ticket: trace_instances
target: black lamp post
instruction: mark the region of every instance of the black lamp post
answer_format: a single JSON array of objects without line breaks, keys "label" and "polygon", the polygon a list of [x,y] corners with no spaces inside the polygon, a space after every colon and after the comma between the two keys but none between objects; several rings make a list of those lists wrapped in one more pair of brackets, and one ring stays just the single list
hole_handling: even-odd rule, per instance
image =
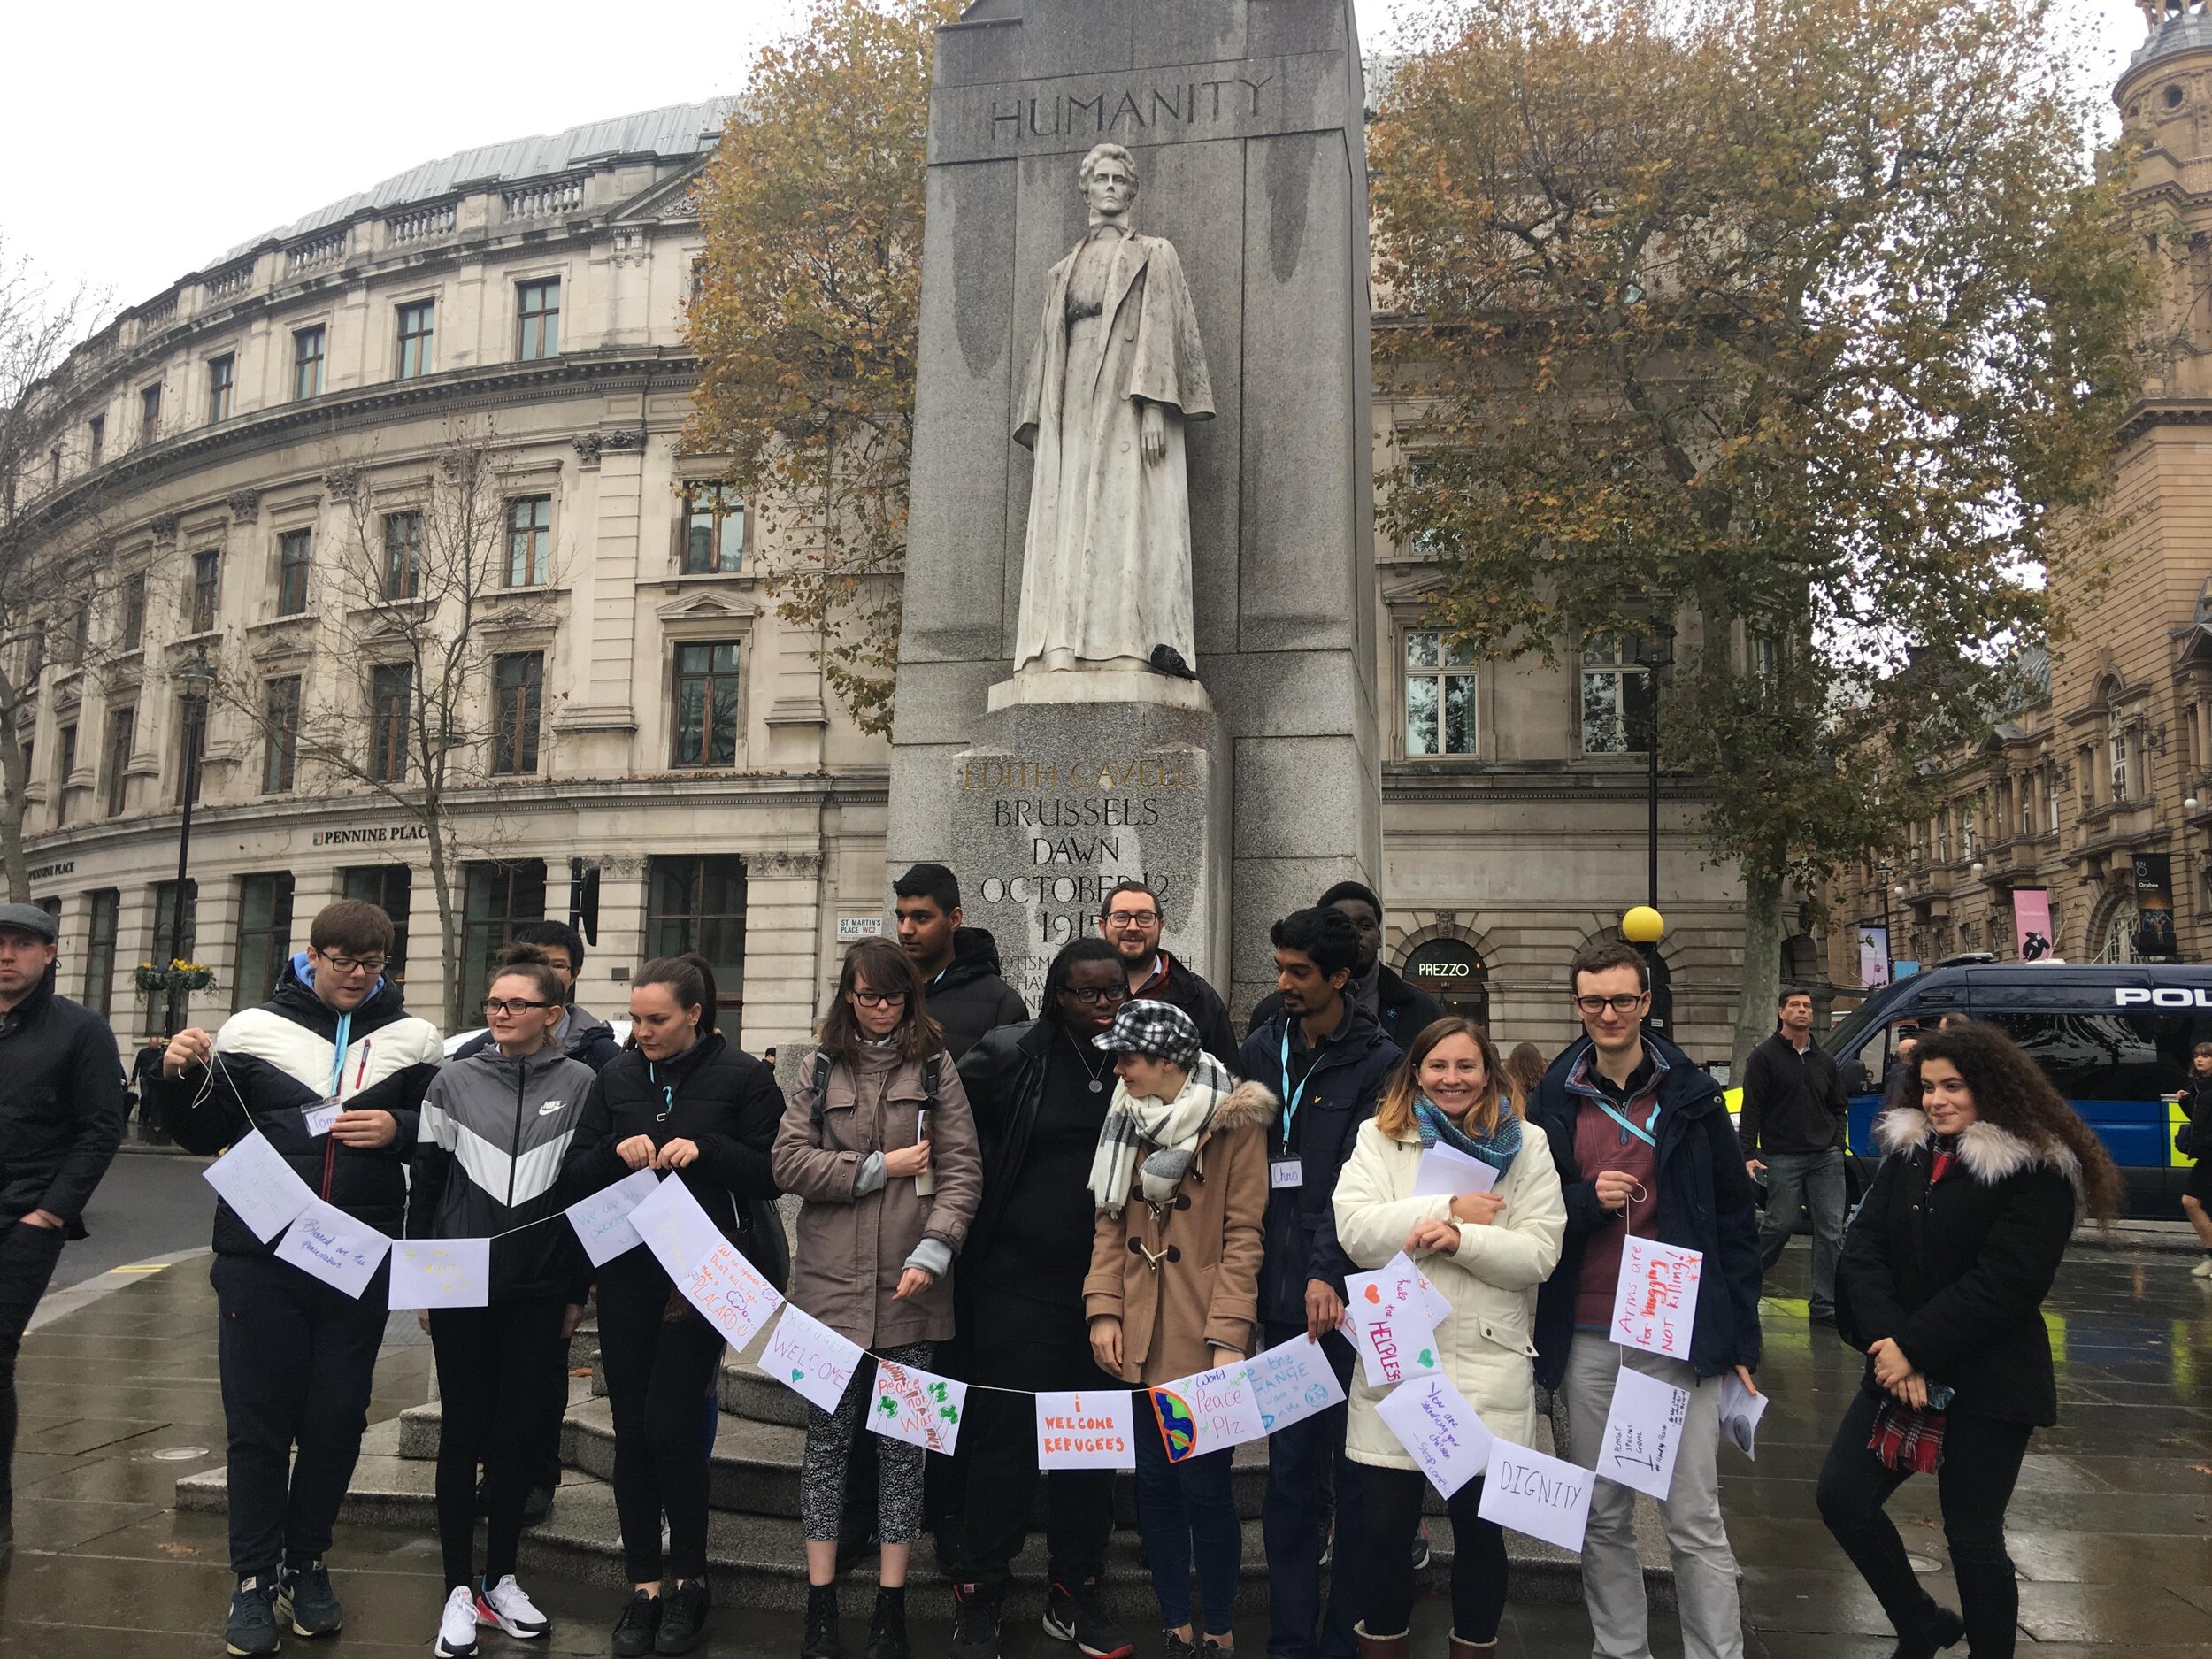
[{"label": "black lamp post", "polygon": [[1652,623],[1651,640],[1645,654],[1645,686],[1647,802],[1647,874],[1646,903],[1655,911],[1659,907],[1660,810],[1660,736],[1659,695],[1661,672],[1674,666],[1675,628],[1671,621],[1662,618]]},{"label": "black lamp post", "polygon": [[[171,916],[171,950],[173,960],[185,956],[187,949],[185,933],[188,891],[188,866],[193,810],[198,787],[205,732],[207,695],[216,676],[202,646],[196,646],[193,658],[175,674],[183,699],[181,805],[177,874]],[[173,987],[168,994],[165,1023],[168,1035],[173,1037],[183,1023],[186,993]]]}]

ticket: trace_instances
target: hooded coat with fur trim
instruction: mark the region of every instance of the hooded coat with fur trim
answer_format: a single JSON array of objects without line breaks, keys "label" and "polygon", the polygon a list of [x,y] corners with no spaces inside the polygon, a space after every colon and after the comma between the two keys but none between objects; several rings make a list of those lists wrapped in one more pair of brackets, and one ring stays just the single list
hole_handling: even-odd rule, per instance
[{"label": "hooded coat with fur trim", "polygon": [[1119,1212],[1099,1211],[1089,1272],[1083,1286],[1087,1318],[1118,1317],[1123,1333],[1123,1381],[1140,1386],[1155,1386],[1213,1367],[1217,1348],[1248,1356],[1254,1352],[1264,1222],[1270,1190],[1266,1130],[1279,1102],[1265,1087],[1247,1081],[1237,1086],[1217,1110],[1171,1201],[1156,1209],[1143,1198],[1141,1180],[1133,1179],[1133,1195]]},{"label": "hooded coat with fur trim", "polygon": [[[1952,1413],[2045,1427],[2057,1421],[2054,1367],[2041,1309],[2064,1254],[2080,1201],[2078,1160],[2063,1144],[2039,1145],[1985,1119],[1967,1127],[1941,1179],[1932,1181],[1936,1137],[1924,1112],[1901,1107],[1886,1113],[1876,1127],[1886,1156],[1845,1238],[1838,1283],[1846,1333],[1861,1347],[1892,1339],[1932,1385],[1955,1388]],[[1875,1391],[1870,1363],[1863,1386]]]}]

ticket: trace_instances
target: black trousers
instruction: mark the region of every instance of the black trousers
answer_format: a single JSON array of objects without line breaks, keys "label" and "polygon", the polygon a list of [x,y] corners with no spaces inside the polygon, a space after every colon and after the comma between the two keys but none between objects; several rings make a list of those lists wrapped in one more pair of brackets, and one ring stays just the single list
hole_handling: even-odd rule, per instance
[{"label": "black trousers", "polygon": [[23,1333],[50,1280],[65,1241],[64,1231],[17,1221],[0,1233],[0,1523],[12,1518],[12,1461],[18,1428],[18,1404],[15,1386],[16,1366]]},{"label": "black trousers", "polygon": [[[1038,1478],[1035,1408],[1031,1399],[977,1390],[969,1394],[970,1417],[961,1436],[959,1461],[964,1479],[960,1572],[989,1596],[1002,1595],[1028,1532]],[[1101,1371],[1093,1358],[1081,1309],[1048,1310],[1025,1300],[1017,1310],[979,1306],[971,1381],[1032,1392],[1097,1391],[1102,1394],[1127,1394],[1129,1386]],[[1049,1570],[1052,1580],[1071,1586],[1100,1575],[1112,1528],[1112,1471],[1059,1470],[1046,1475]],[[1027,1340],[1007,1340],[1026,1323],[1031,1333]]]},{"label": "black trousers", "polygon": [[[614,1489],[628,1577],[633,1584],[658,1583],[666,1573],[681,1580],[705,1577],[711,1447],[701,1435],[702,1402],[720,1363],[725,1344],[720,1333],[688,1306],[674,1322],[663,1317],[673,1286],[657,1271],[646,1282],[613,1290],[602,1280],[598,1300],[602,1354],[615,1434]],[[665,1515],[671,1540],[664,1563],[661,1547],[661,1523]]]},{"label": "black trousers", "polygon": [[[1937,1479],[1942,1516],[1972,1659],[2009,1659],[2015,1651],[2019,1593],[2004,1539],[2004,1519],[2032,1432],[2029,1426],[1947,1413]],[[1862,1387],[1840,1423],[1818,1479],[1816,1496],[1823,1520],[1872,1590],[1901,1637],[1919,1631],[1936,1605],[1916,1578],[1898,1532],[1883,1507],[1911,1471],[1886,1468],[1867,1447],[1879,1402]]]},{"label": "black trousers", "polygon": [[[1429,1485],[1422,1472],[1361,1465],[1358,1473],[1364,1490],[1364,1529],[1358,1544],[1365,1628],[1372,1635],[1394,1636],[1408,1630],[1415,1594],[1411,1551]],[[1508,1598],[1508,1563],[1502,1529],[1477,1514],[1485,1482],[1479,1476],[1461,1487],[1447,1502],[1455,1548],[1451,1572],[1452,1632],[1463,1641],[1479,1644],[1494,1641]]]},{"label": "black trousers", "polygon": [[435,1484],[436,1507],[447,1588],[475,1584],[472,1562],[477,1466],[483,1463],[488,1509],[485,1578],[491,1583],[515,1571],[525,1500],[537,1472],[541,1425],[549,1401],[565,1404],[566,1393],[565,1344],[560,1333],[565,1307],[562,1300],[537,1298],[507,1302],[485,1308],[432,1310],[429,1317],[442,1411]]},{"label": "black trousers", "polygon": [[327,1551],[336,1515],[357,1460],[375,1363],[388,1319],[388,1261],[380,1266],[358,1301],[269,1256],[216,1255],[210,1275],[219,1302],[219,1366],[227,1424],[229,1543],[233,1572],[240,1576],[273,1574],[280,1565],[304,1565]]}]

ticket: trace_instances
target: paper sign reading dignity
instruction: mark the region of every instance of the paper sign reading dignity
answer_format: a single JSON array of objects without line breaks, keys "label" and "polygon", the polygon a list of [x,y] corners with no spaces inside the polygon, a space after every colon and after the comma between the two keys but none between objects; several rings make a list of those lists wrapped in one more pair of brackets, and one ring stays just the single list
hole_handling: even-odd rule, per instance
[{"label": "paper sign reading dignity", "polygon": [[955,1451],[964,1411],[966,1384],[914,1368],[879,1360],[874,1380],[874,1395],[870,1414],[870,1427],[878,1434],[949,1455]]},{"label": "paper sign reading dignity", "polygon": [[793,1305],[787,1304],[755,1364],[756,1369],[800,1394],[824,1412],[834,1414],[864,1356],[860,1347]]},{"label": "paper sign reading dignity", "polygon": [[1482,1517],[1578,1554],[1582,1548],[1594,1476],[1578,1465],[1498,1439],[1493,1444],[1478,1513]]},{"label": "paper sign reading dignity", "polygon": [[631,1214],[660,1184],[657,1175],[649,1169],[634,1171],[615,1184],[567,1207],[565,1213],[593,1266],[597,1267],[641,1243],[641,1239],[630,1219]]},{"label": "paper sign reading dignity", "polygon": [[734,1246],[721,1239],[718,1232],[714,1245],[696,1262],[688,1273],[676,1277],[677,1286],[733,1348],[744,1348],[782,1303],[782,1297]]},{"label": "paper sign reading dignity", "polygon": [[1667,1498],[1691,1400],[1688,1392],[1623,1364],[1619,1371],[1596,1464],[1596,1473],[1663,1502]]},{"label": "paper sign reading dignity", "polygon": [[1378,1404],[1378,1415],[1417,1462],[1441,1496],[1448,1498],[1486,1470],[1494,1438],[1474,1409],[1445,1377],[1437,1374],[1411,1380],[1386,1394]]},{"label": "paper sign reading dignity", "polygon": [[1362,1359],[1364,1373],[1371,1386],[1381,1387],[1437,1370],[1433,1307],[1441,1302],[1402,1251],[1381,1269],[1347,1277],[1347,1314],[1353,1342]]},{"label": "paper sign reading dignity", "polygon": [[1179,1462],[1265,1437],[1268,1431],[1252,1390],[1245,1367],[1241,1363],[1179,1379],[1148,1391],[1151,1407],[1171,1462]]},{"label": "paper sign reading dignity", "polygon": [[1768,1397],[1747,1389],[1732,1371],[1723,1374],[1719,1402],[1719,1426],[1747,1457],[1756,1458],[1754,1448],[1757,1426],[1767,1407]]},{"label": "paper sign reading dignity", "polygon": [[703,1258],[726,1240],[680,1178],[670,1175],[631,1210],[628,1221],[672,1278],[680,1285]]},{"label": "paper sign reading dignity", "polygon": [[1440,1142],[1424,1152],[1418,1163],[1412,1195],[1455,1197],[1466,1193],[1487,1193],[1494,1189],[1499,1178],[1497,1171],[1489,1164]]},{"label": "paper sign reading dignity", "polygon": [[1325,1410],[1346,1399],[1345,1393],[1322,1347],[1302,1333],[1248,1361],[1245,1369],[1266,1432],[1272,1433]]},{"label": "paper sign reading dignity", "polygon": [[203,1171],[204,1179],[263,1243],[269,1242],[315,1200],[315,1194],[257,1129],[235,1143],[226,1155]]},{"label": "paper sign reading dignity", "polygon": [[1703,1253],[1631,1235],[1624,1241],[1609,1335],[1616,1343],[1688,1362]]},{"label": "paper sign reading dignity", "polygon": [[273,1253],[349,1296],[359,1299],[393,1243],[385,1234],[311,1195]]},{"label": "paper sign reading dignity", "polygon": [[393,1262],[388,1305],[393,1310],[419,1310],[488,1306],[489,1238],[436,1240],[397,1240],[392,1245]]},{"label": "paper sign reading dignity", "polygon": [[1135,1465],[1134,1415],[1132,1394],[1126,1389],[1072,1393],[1040,1393],[1035,1397],[1039,1469],[1132,1470]]}]

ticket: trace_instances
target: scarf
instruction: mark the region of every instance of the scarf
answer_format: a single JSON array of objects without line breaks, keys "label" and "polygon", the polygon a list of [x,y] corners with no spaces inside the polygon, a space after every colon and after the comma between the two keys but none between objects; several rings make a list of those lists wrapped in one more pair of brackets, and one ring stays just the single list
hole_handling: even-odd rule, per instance
[{"label": "scarf", "polygon": [[1118,1083],[1101,1132],[1087,1186],[1100,1211],[1121,1213],[1140,1175],[1145,1201],[1155,1205],[1168,1202],[1194,1161],[1196,1148],[1233,1086],[1225,1068],[1211,1055],[1199,1053],[1180,1091],[1172,1101],[1133,1097],[1125,1084]]},{"label": "scarf", "polygon": [[1424,1151],[1440,1142],[1456,1151],[1478,1158],[1502,1173],[1508,1171],[1522,1147],[1522,1124],[1518,1117],[1502,1110],[1494,1130],[1486,1138],[1471,1136],[1425,1094],[1417,1094],[1413,1109],[1415,1122]]},{"label": "scarf", "polygon": [[1867,1448],[1886,1468],[1924,1474],[1934,1473],[1940,1464],[1947,1413],[1933,1403],[1939,1397],[1947,1405],[1952,1393],[1947,1389],[1932,1395],[1929,1406],[1911,1409],[1893,1399],[1885,1399],[1878,1406]]}]

